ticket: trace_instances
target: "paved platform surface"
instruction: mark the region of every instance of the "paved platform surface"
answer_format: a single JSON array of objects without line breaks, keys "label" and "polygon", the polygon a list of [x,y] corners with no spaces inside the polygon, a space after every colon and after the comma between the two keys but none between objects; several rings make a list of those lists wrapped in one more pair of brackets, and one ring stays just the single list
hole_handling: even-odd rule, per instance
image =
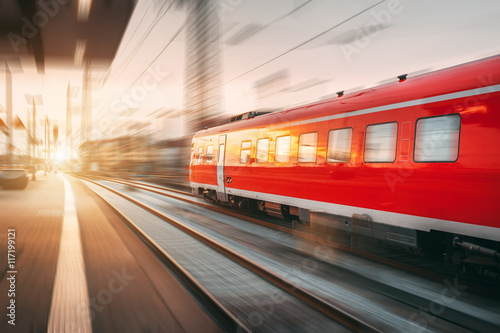
[{"label": "paved platform surface", "polygon": [[[77,180],[65,175],[74,197],[75,221],[78,225],[77,231],[68,228],[68,203],[65,199],[65,184],[59,174],[37,174],[37,181],[32,181],[25,190],[0,190],[0,332],[49,332],[49,322],[67,321],[64,311],[77,311],[74,315],[78,320],[71,323],[64,322],[51,331],[59,331],[84,332],[85,317],[89,322],[89,331],[96,332],[216,332],[221,331],[163,265],[135,235],[111,210],[108,206]],[[60,240],[63,235],[78,236],[82,244],[69,250]],[[75,303],[77,290],[86,285],[85,302],[79,300],[76,308],[70,310],[66,304]],[[82,259],[82,271],[77,279],[70,275],[79,273],[77,265],[77,247]],[[59,281],[57,285],[69,290],[53,293],[57,274]],[[16,261],[8,261],[9,242]],[[8,229],[15,230],[15,237],[10,233]],[[64,259],[69,266],[61,266]],[[76,242],[70,241],[68,247]],[[11,304],[15,305],[14,312]]]}]

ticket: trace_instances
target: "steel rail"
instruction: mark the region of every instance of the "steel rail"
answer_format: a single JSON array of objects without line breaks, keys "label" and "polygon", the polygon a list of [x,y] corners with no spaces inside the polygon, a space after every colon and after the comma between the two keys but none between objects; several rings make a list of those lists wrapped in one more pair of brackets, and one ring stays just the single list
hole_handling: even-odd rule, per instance
[{"label": "steel rail", "polygon": [[[224,331],[235,332],[245,332],[249,333],[252,331],[243,323],[228,309],[221,303],[170,255],[166,252],[150,237],[144,232],[131,220],[114,205],[108,200],[88,186],[87,187],[115,212],[150,249],[160,260],[176,274],[183,283],[191,292],[210,312],[214,317],[219,325]],[[118,194],[115,190],[83,177],[72,175],[73,177],[90,182],[96,185],[103,187],[112,192]]]},{"label": "steel rail", "polygon": [[310,233],[280,226],[251,217],[220,207],[192,200],[163,192],[164,191],[176,193],[196,198],[193,194],[180,191],[159,186],[139,183],[132,181],[125,181],[116,179],[112,179],[101,177],[102,180],[108,181],[137,188],[178,200],[200,206],[204,208],[208,209],[247,221],[256,224],[293,235],[304,240],[322,244],[335,249],[350,253],[357,256],[376,262],[405,270],[434,280],[441,281],[448,277],[444,275],[427,270],[423,270],[415,266],[391,259],[375,255],[340,244],[325,243],[325,239]]},{"label": "steel rail", "polygon": [[[92,183],[120,196],[160,218],[214,249],[223,254],[237,263],[255,273],[291,295],[292,295],[311,307],[346,327],[357,332],[382,332],[382,330],[351,314],[339,306],[333,304],[303,288],[281,277],[260,265],[253,262],[225,246],[218,243],[202,234],[174,219],[166,215],[158,210],[148,206],[129,196],[98,182],[81,177],[75,176],[76,177]],[[150,238],[144,235],[148,239],[152,242]],[[127,219],[130,223],[134,223]],[[115,211],[118,208],[114,207]]]},{"label": "steel rail", "polygon": [[[107,181],[118,183],[169,197],[200,206],[228,215],[267,227],[291,234],[299,238],[324,245],[375,262],[409,272],[427,279],[442,283],[443,281],[456,278],[457,277],[430,270],[401,261],[370,253],[344,245],[326,242],[325,238],[306,232],[294,230],[250,217],[227,209],[176,196],[164,192],[173,192],[192,197],[197,197],[190,193],[174,190],[160,186],[152,185],[130,181],[125,181],[106,178]],[[409,294],[400,290],[396,292],[387,286],[381,285],[381,290],[385,290],[385,293],[406,303],[411,299],[413,306],[421,306],[426,304],[430,301],[418,296]],[[445,313],[440,316],[442,319],[465,323],[471,320],[477,320],[464,313],[449,308]],[[481,286],[474,284],[467,283],[467,287],[470,291],[487,296],[491,296],[491,292],[490,288]],[[477,322],[478,327],[490,328],[489,324]],[[150,188],[159,189],[163,191],[157,191]],[[499,295],[498,289],[494,294]],[[457,321],[456,318],[461,318]],[[405,297],[402,297],[404,293]]]}]

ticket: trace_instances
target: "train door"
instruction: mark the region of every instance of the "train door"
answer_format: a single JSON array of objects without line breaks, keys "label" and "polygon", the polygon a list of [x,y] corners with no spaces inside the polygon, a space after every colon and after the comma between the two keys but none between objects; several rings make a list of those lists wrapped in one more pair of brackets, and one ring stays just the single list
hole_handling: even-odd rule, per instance
[{"label": "train door", "polygon": [[217,199],[223,201],[227,201],[227,196],[225,190],[225,178],[224,173],[225,153],[226,139],[226,135],[220,135],[219,138],[219,147],[217,165]]}]

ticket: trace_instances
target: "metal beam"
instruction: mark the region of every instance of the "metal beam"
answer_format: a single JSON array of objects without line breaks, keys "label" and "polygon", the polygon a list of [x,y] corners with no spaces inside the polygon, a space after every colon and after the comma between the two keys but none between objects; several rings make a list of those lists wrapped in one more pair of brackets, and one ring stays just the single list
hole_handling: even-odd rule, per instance
[{"label": "metal beam", "polygon": [[11,165],[13,154],[13,136],[14,132],[13,127],[13,117],[12,94],[12,75],[9,67],[7,61],[5,61],[5,69],[6,73],[5,77],[6,89],[6,127],[7,127],[6,131],[7,135],[6,146],[7,150],[6,151],[6,163]]},{"label": "metal beam", "polygon": [[45,74],[45,63],[43,46],[41,37],[40,28],[35,20],[29,20],[29,19],[34,18],[37,12],[36,5],[35,1],[19,1],[19,5],[21,9],[24,18],[28,18],[30,25],[32,30],[30,34],[23,37],[27,37],[28,41],[27,45],[29,50],[34,57],[36,63],[38,74]]}]

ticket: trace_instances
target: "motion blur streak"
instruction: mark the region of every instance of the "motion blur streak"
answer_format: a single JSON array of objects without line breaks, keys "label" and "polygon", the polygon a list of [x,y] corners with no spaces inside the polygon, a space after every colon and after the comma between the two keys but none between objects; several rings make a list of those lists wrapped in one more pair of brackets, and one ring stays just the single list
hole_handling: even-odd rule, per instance
[{"label": "motion blur streak", "polygon": [[78,221],[76,213],[75,200],[71,186],[66,178],[61,175],[61,178],[64,183],[65,194],[63,224],[57,268],[49,318],[48,332],[92,332],[90,315],[89,312],[90,306],[88,296],[88,291],[82,252]]}]

